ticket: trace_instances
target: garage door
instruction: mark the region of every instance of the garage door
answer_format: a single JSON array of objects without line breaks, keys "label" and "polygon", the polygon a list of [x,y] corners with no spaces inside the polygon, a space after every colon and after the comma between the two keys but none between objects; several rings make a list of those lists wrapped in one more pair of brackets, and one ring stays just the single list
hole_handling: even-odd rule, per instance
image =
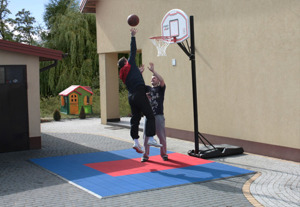
[{"label": "garage door", "polygon": [[27,95],[26,66],[24,65],[0,65],[0,128],[0,152],[7,152],[12,151],[25,150],[29,149],[29,140],[28,107]]}]

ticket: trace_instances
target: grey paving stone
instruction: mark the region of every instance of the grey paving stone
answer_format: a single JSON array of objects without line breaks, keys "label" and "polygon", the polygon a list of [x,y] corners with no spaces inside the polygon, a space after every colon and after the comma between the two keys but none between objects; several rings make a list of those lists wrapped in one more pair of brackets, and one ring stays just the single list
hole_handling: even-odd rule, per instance
[{"label": "grey paving stone", "polygon": [[[0,206],[8,207],[13,206],[98,206],[204,206],[253,206],[243,195],[242,188],[244,184],[252,175],[247,175],[211,181],[151,190],[122,195],[101,199],[73,185],[51,173],[28,161],[31,158],[36,158],[106,151],[132,148],[132,143],[128,129],[114,126],[100,125],[100,119],[88,119],[84,120],[66,120],[59,122],[50,122],[41,124],[43,149],[38,150],[4,153],[0,153]],[[250,154],[212,159],[219,162],[263,173],[250,186],[251,194],[261,203],[265,206],[297,206],[300,202],[300,168],[299,163],[291,162]],[[168,138],[168,150],[181,153],[185,153],[194,147],[193,143],[172,138]],[[128,124],[127,118],[123,123]]]}]

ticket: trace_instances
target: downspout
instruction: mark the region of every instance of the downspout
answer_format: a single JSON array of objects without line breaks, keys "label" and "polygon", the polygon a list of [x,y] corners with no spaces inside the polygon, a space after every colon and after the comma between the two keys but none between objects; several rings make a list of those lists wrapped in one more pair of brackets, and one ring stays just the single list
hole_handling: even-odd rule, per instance
[{"label": "downspout", "polygon": [[[40,69],[40,73],[45,71],[53,67],[57,66],[58,60],[54,60],[53,59],[54,63],[45,67]],[[62,54],[62,58],[64,58],[68,56],[68,53],[64,53],[66,54]]]},{"label": "downspout", "polygon": [[41,72],[45,71],[51,68],[56,66],[58,61],[56,60],[54,60],[54,63],[45,67],[40,69],[40,73]]}]

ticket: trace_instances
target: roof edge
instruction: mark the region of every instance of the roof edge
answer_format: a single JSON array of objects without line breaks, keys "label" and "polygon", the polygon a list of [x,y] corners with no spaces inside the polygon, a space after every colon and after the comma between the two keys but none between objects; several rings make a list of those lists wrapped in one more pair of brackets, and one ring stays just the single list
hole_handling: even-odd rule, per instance
[{"label": "roof edge", "polygon": [[86,91],[92,95],[95,94],[90,90],[88,89],[91,87],[87,86],[76,85],[72,85],[70,86],[64,90],[59,93],[60,96],[68,96],[70,93],[75,92],[80,93],[77,91],[75,91],[79,88],[81,88]]},{"label": "roof edge", "polygon": [[83,13],[96,13],[96,2],[98,2],[98,0],[81,0],[80,7],[80,12]]},{"label": "roof edge", "polygon": [[0,40],[0,49],[3,50],[25,54],[29,55],[38,56],[40,59],[40,61],[60,60],[63,58],[63,53],[62,51],[46,48],[36,46],[28,45],[16,42],[9,41],[1,39]]}]

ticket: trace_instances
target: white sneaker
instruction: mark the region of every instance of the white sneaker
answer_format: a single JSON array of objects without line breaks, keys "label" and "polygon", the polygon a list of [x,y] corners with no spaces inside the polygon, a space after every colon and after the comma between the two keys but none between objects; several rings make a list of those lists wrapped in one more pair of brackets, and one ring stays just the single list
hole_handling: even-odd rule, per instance
[{"label": "white sneaker", "polygon": [[144,152],[141,146],[137,144],[134,144],[133,147],[133,149],[135,149],[137,153],[144,153]]},{"label": "white sneaker", "polygon": [[148,143],[146,143],[150,146],[158,147],[162,147],[164,145],[162,145],[158,143],[157,143],[155,139],[149,139]]}]

